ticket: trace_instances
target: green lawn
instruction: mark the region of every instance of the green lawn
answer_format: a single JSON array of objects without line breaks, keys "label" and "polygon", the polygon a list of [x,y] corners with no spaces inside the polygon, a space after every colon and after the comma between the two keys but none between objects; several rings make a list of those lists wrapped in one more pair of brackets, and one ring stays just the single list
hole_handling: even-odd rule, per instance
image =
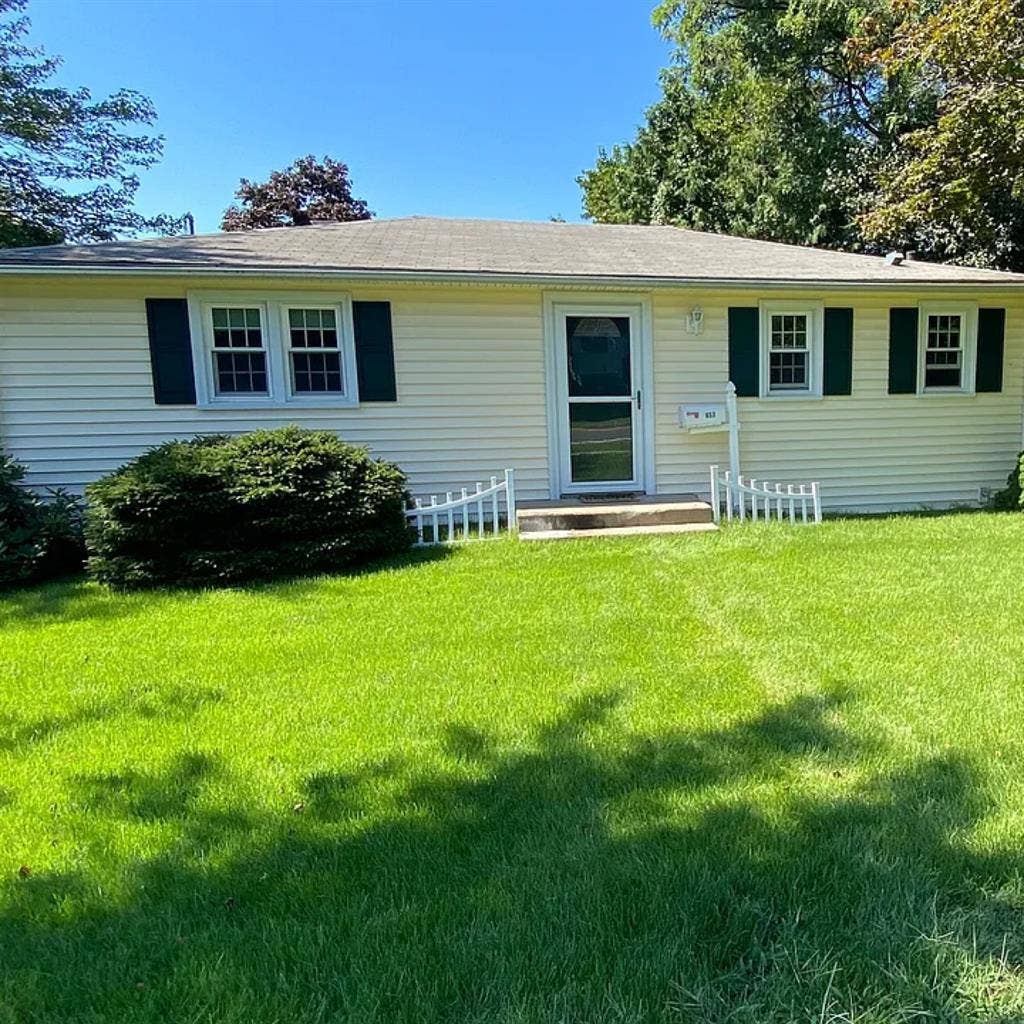
[{"label": "green lawn", "polygon": [[1024,517],[1005,514],[827,522],[822,528],[746,527],[711,535],[528,545],[503,540],[417,557],[360,575],[221,592],[116,596],[77,581],[0,597],[0,1022],[388,1022],[599,1024],[606,1022],[1011,1022],[1024,1020]]}]

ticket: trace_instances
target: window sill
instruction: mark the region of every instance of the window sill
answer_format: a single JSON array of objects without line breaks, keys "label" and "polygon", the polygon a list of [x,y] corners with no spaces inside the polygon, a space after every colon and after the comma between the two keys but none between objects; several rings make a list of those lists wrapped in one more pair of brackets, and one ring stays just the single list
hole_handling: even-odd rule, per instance
[{"label": "window sill", "polygon": [[759,396],[759,400],[771,402],[784,402],[817,401],[821,400],[826,396],[816,393],[780,393],[764,393]]},{"label": "window sill", "polygon": [[332,400],[315,398],[317,399],[293,399],[282,401],[263,399],[218,400],[197,403],[198,408],[212,411],[235,410],[251,411],[260,410],[272,410],[307,409],[311,410],[328,409],[352,409],[360,407],[358,400],[340,398]]},{"label": "window sill", "polygon": [[973,390],[967,390],[958,388],[940,389],[934,388],[925,390],[918,391],[915,396],[919,398],[966,398],[975,397],[977,392]]}]

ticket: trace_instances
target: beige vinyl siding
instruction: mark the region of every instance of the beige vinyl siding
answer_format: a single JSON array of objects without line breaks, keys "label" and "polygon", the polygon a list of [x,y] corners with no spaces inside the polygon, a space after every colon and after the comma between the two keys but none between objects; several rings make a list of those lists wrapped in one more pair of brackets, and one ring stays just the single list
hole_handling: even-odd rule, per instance
[{"label": "beige vinyl siding", "polygon": [[396,404],[367,403],[355,408],[313,408],[219,409],[154,405],[144,303],[145,296],[184,296],[184,282],[169,287],[166,281],[129,285],[101,280],[68,288],[56,282],[17,294],[7,283],[0,292],[0,444],[29,466],[28,484],[78,488],[155,444],[200,433],[235,432],[290,423],[334,430],[350,442],[369,445],[375,455],[397,461],[408,474],[414,494],[472,485],[509,466],[516,468],[522,496],[545,497],[549,491],[542,322],[539,295],[527,291],[479,289],[403,288],[350,289],[354,299],[387,299],[392,305],[398,396]]},{"label": "beige vinyl siding", "polygon": [[[978,503],[981,489],[1001,487],[1022,444],[1024,390],[1024,310],[1016,296],[975,294],[963,298],[1007,310],[1003,392],[977,395],[888,395],[888,309],[938,297],[919,293],[846,292],[829,294],[807,293],[806,298],[854,308],[853,395],[817,398],[740,399],[742,472],[755,478],[785,481],[820,480],[825,508],[873,511]],[[773,294],[690,292],[654,296],[654,326],[657,393],[657,456],[658,490],[707,492],[707,464],[728,461],[725,434],[688,435],[677,426],[677,406],[684,402],[721,401],[728,374],[727,307],[752,306]],[[700,337],[685,333],[685,315],[694,304],[704,307],[706,328]]]},{"label": "beige vinyl siding", "polygon": [[[542,289],[535,287],[365,284],[349,289],[354,299],[390,300],[394,324],[398,402],[347,407],[239,409],[156,406],[153,400],[144,304],[146,296],[185,296],[186,280],[60,279],[0,282],[0,445],[28,464],[31,485],[80,487],[142,451],[171,438],[218,431],[235,432],[288,423],[331,429],[404,467],[416,494],[471,486],[510,465],[517,470],[522,498],[550,496]],[[1024,435],[1024,305],[1014,294],[973,291],[963,297],[1008,310],[1003,392],[971,396],[888,396],[888,309],[946,296],[930,292],[891,293],[853,289],[832,293],[808,292],[799,297],[854,308],[853,396],[740,401],[742,466],[753,477],[785,481],[820,480],[825,507],[872,510],[978,502],[980,488],[1001,487]],[[721,402],[728,376],[727,309],[781,294],[693,288],[652,293],[656,486],[659,491],[707,494],[708,464],[727,461],[726,434],[689,435],[678,427],[677,408],[685,402]],[[206,280],[194,287],[283,291],[282,280]],[[704,331],[698,336],[685,332],[686,313],[696,305],[704,309]],[[304,292],[329,286],[298,279],[286,286]],[[580,289],[581,303],[602,293]]]}]

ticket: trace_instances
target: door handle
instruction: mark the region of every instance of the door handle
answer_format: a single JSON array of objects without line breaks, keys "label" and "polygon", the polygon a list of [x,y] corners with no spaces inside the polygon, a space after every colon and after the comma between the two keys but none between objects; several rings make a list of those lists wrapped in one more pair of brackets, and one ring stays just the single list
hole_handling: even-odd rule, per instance
[{"label": "door handle", "polygon": [[636,392],[635,399],[637,406],[638,411],[642,410],[642,392],[638,389]]}]

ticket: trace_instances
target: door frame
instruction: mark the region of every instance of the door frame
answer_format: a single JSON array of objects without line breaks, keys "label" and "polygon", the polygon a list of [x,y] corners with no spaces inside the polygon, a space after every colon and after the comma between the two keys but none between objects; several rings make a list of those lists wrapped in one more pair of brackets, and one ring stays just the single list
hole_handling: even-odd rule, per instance
[{"label": "door frame", "polygon": [[641,293],[575,292],[551,292],[543,295],[550,498],[557,499],[564,494],[581,493],[595,489],[593,484],[572,484],[569,477],[568,390],[564,327],[565,316],[624,316],[630,318],[632,375],[641,394],[639,409],[634,408],[636,480],[628,484],[600,486],[601,491],[639,491],[652,495],[655,490],[653,339],[650,295]]}]

